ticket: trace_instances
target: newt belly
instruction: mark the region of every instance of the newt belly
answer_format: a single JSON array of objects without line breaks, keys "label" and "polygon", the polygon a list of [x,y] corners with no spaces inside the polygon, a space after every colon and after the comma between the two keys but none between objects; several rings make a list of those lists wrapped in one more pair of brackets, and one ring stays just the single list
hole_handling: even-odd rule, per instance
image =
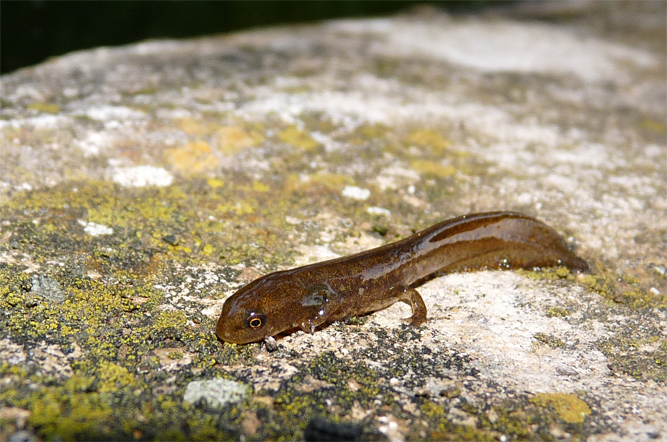
[{"label": "newt belly", "polygon": [[216,333],[221,340],[232,343],[243,344],[272,337],[284,331],[296,328],[312,333],[320,325],[385,308],[400,300],[412,307],[411,324],[419,326],[427,320],[427,309],[421,296],[413,286],[433,273],[487,269],[537,268],[555,266],[564,266],[577,271],[586,271],[589,265],[567,248],[565,241],[554,229],[531,217],[516,212],[490,212],[462,216],[441,222],[404,239],[370,250],[293,269],[271,273],[249,283],[226,300],[217,324]]}]

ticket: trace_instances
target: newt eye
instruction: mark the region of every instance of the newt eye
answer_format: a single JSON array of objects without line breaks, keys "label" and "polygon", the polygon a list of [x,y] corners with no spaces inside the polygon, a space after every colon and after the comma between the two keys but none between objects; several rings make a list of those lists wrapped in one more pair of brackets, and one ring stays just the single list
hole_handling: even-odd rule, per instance
[{"label": "newt eye", "polygon": [[266,323],[266,316],[262,314],[258,314],[253,312],[248,317],[246,320],[246,325],[250,328],[254,330],[258,330],[262,328]]}]

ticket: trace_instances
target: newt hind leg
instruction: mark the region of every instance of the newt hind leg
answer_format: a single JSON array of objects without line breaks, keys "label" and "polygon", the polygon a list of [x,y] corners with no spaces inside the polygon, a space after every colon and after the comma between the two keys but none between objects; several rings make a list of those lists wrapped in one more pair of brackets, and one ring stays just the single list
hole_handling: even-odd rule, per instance
[{"label": "newt hind leg", "polygon": [[427,321],[427,309],[422,297],[421,296],[418,291],[413,288],[409,287],[404,290],[404,296],[402,296],[400,300],[410,306],[412,310],[412,317],[407,319],[412,326],[421,326]]}]

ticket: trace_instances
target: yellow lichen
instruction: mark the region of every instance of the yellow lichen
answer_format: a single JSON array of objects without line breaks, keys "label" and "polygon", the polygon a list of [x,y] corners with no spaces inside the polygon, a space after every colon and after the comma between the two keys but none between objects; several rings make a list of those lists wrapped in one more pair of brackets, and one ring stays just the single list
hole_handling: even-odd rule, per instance
[{"label": "yellow lichen", "polygon": [[257,202],[253,200],[248,199],[244,200],[240,200],[233,202],[234,201],[219,204],[216,208],[216,212],[222,214],[232,213],[236,215],[244,215],[251,214],[255,212],[257,206]]},{"label": "yellow lichen", "polygon": [[432,130],[420,129],[409,134],[405,141],[407,145],[415,145],[430,150],[436,154],[441,154],[448,150],[452,146],[452,142],[437,132]]},{"label": "yellow lichen", "polygon": [[35,399],[30,406],[31,414],[28,420],[29,424],[39,429],[40,434],[51,438],[56,434],[58,439],[67,440],[74,440],[86,434],[100,434],[104,432],[103,425],[109,421],[112,410],[101,401],[98,395],[79,392],[67,394],[62,388],[46,390]]},{"label": "yellow lichen", "polygon": [[434,175],[438,177],[443,178],[451,176],[455,174],[457,169],[451,165],[444,165],[440,163],[432,161],[422,160],[415,160],[411,162],[411,167],[415,170],[421,174],[426,175]]},{"label": "yellow lichen", "polygon": [[667,126],[663,123],[659,121],[648,119],[644,119],[641,123],[641,127],[648,130],[656,133],[663,134],[667,131]]},{"label": "yellow lichen", "polygon": [[282,141],[298,148],[308,151],[313,151],[320,145],[309,133],[294,126],[290,126],[278,134],[278,138]]},{"label": "yellow lichen", "polygon": [[219,159],[214,155],[210,146],[206,141],[198,140],[186,144],[180,148],[171,149],[166,152],[166,156],[167,160],[172,167],[186,173],[198,173],[203,171],[215,169],[219,163]]},{"label": "yellow lichen", "polygon": [[207,181],[208,186],[214,189],[216,189],[221,187],[225,184],[224,183],[221,179],[212,178],[209,178]]},{"label": "yellow lichen", "polygon": [[115,364],[111,362],[102,362],[98,368],[97,376],[100,381],[99,392],[101,393],[114,392],[122,388],[127,388],[128,386],[132,386],[136,383],[133,375],[124,367]]},{"label": "yellow lichen", "polygon": [[317,173],[308,176],[308,179],[311,183],[324,185],[333,189],[342,189],[346,185],[354,185],[354,180],[350,177],[346,175],[341,175],[325,173]]},{"label": "yellow lichen", "polygon": [[183,352],[179,351],[173,351],[168,353],[168,358],[174,360],[178,360],[183,358]]},{"label": "yellow lichen", "polygon": [[271,189],[270,186],[267,185],[263,183],[257,181],[253,181],[253,185],[252,186],[254,191],[259,192],[267,192]]},{"label": "yellow lichen", "polygon": [[160,312],[156,319],[153,327],[157,331],[162,331],[171,328],[185,328],[186,317],[184,312],[179,310],[174,311],[166,311]]},{"label": "yellow lichen", "polygon": [[217,129],[216,134],[216,139],[221,152],[226,155],[233,155],[244,149],[257,145],[263,141],[263,137],[255,132],[248,132],[238,127],[232,126],[228,126]]},{"label": "yellow lichen", "polygon": [[184,132],[190,135],[202,136],[211,134],[215,129],[218,126],[210,122],[203,121],[199,119],[189,118],[183,118],[177,121],[177,126]]},{"label": "yellow lichen", "polygon": [[53,114],[60,112],[61,108],[60,106],[54,104],[48,103],[41,103],[37,102],[29,105],[28,106],[29,109],[36,110],[42,112]]},{"label": "yellow lichen", "polygon": [[587,403],[574,394],[554,393],[539,393],[532,397],[531,402],[542,407],[552,407],[560,419],[568,423],[580,423],[584,422],[586,416],[591,415],[591,410]]}]

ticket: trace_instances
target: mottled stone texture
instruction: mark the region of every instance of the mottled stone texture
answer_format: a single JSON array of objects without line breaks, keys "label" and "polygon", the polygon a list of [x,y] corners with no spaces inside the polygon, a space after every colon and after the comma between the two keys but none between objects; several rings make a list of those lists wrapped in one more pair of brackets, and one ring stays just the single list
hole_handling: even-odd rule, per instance
[{"label": "mottled stone texture", "polygon": [[[368,439],[585,439],[595,441],[667,439],[667,114],[665,2],[562,2],[516,5],[467,17],[425,7],[392,17],[274,28],[184,41],[158,41],[73,53],[0,78],[0,438],[60,439],[298,439],[313,433]],[[418,288],[427,303],[430,321],[421,329],[400,322],[410,313],[401,305],[308,335],[297,331],[278,340],[278,350],[269,354],[261,345],[237,346],[217,342],[212,330],[224,299],[242,284],[266,272],[374,247],[454,215],[486,210],[517,210],[535,216],[556,228],[591,266],[591,274],[573,275],[563,269],[534,272],[483,272],[441,276]],[[249,394],[215,408],[183,399],[188,384],[216,379],[234,381]]]}]

